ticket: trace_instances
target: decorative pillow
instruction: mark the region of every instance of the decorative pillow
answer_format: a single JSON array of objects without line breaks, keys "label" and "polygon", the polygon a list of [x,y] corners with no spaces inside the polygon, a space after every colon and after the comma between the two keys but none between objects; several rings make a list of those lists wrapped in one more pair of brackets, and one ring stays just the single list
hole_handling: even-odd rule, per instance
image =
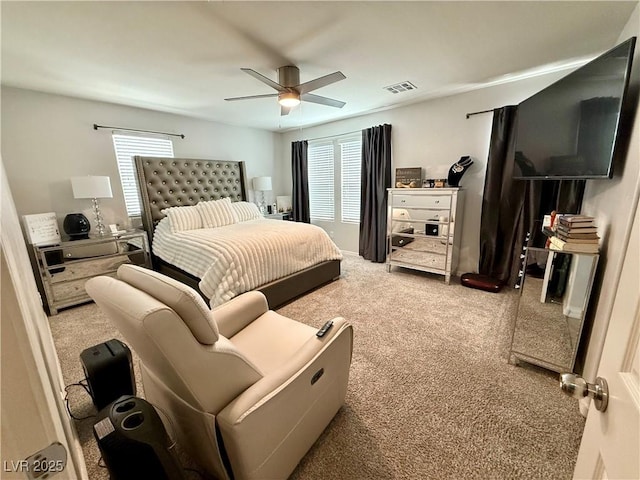
[{"label": "decorative pillow", "polygon": [[161,210],[161,213],[165,215],[169,220],[172,232],[174,233],[187,230],[191,230],[203,228],[202,218],[197,207],[198,206],[183,206],[179,207],[172,207]]},{"label": "decorative pillow", "polygon": [[197,205],[198,210],[202,219],[203,227],[206,228],[214,228],[236,223],[235,217],[231,208],[231,200],[227,197],[219,200],[200,202]]},{"label": "decorative pillow", "polygon": [[240,201],[236,202],[231,202],[231,208],[237,222],[242,222],[255,219],[262,218],[262,215],[259,210],[257,206],[253,203],[244,201]]}]

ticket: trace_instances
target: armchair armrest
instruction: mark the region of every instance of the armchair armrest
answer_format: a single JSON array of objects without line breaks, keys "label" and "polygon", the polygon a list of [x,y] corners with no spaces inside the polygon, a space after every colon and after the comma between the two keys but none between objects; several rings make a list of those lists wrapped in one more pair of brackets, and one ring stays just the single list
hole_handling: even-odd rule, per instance
[{"label": "armchair armrest", "polygon": [[213,317],[217,324],[220,334],[228,338],[234,335],[256,319],[268,311],[268,305],[265,295],[257,291],[252,291],[240,295],[217,307],[212,310]]},{"label": "armchair armrest", "polygon": [[240,478],[286,478],[295,467],[297,460],[289,466],[290,459],[299,459],[310,447],[344,402],[348,380],[352,349],[353,331],[351,325],[344,319],[340,317],[334,319],[333,327],[322,337],[312,336],[285,365],[265,376],[247,389],[218,413],[217,420],[230,458],[236,459]]}]

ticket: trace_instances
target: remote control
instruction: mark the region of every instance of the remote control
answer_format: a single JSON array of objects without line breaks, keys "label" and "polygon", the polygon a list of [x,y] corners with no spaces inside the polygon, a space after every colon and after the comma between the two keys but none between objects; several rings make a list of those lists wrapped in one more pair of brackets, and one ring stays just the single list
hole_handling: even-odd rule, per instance
[{"label": "remote control", "polygon": [[326,322],[316,334],[317,337],[323,337],[326,333],[332,326],[333,324],[333,320],[331,320]]}]

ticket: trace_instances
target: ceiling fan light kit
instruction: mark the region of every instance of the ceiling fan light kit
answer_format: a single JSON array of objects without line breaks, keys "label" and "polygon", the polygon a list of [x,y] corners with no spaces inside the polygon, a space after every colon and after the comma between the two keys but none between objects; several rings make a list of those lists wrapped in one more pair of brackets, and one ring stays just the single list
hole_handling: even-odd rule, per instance
[{"label": "ceiling fan light kit", "polygon": [[278,102],[281,106],[281,115],[287,115],[292,108],[298,105],[303,101],[339,108],[344,106],[345,102],[309,93],[314,90],[321,88],[346,78],[345,75],[338,71],[301,84],[299,78],[300,78],[298,66],[284,66],[277,69],[278,77],[278,82],[275,82],[254,70],[247,68],[242,68],[241,70],[257,79],[275,89],[279,93],[273,94],[265,94],[249,96],[227,98],[224,100],[231,101],[271,97],[277,97]]},{"label": "ceiling fan light kit", "polygon": [[289,108],[295,107],[301,103],[299,94],[296,92],[283,92],[278,95],[278,102],[281,106]]}]

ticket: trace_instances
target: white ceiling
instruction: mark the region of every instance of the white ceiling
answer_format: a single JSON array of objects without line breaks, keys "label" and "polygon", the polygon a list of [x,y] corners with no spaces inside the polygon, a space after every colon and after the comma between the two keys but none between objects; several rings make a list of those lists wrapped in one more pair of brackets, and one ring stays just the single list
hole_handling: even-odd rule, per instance
[{"label": "white ceiling", "polygon": [[[593,57],[614,46],[637,1],[433,2],[153,2],[1,2],[2,39],[2,84],[16,87],[140,107],[228,123],[278,131],[331,121],[464,90],[544,66],[556,66]],[[281,117],[275,98],[225,102],[226,97],[274,93],[271,88],[239,70],[247,66],[276,81],[276,68],[292,64],[300,68],[301,83],[340,70],[348,79],[312,92],[347,102],[342,110],[305,102],[287,117]],[[413,92],[390,94],[383,87],[407,80],[419,87]]]}]

